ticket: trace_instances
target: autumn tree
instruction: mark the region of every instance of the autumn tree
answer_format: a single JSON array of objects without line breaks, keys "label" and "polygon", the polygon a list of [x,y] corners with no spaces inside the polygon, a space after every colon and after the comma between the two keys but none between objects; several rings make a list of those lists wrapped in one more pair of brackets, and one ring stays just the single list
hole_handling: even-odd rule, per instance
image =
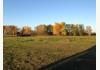
[{"label": "autumn tree", "polygon": [[56,35],[61,35],[61,31],[62,27],[61,24],[57,23],[56,22],[53,26],[53,34]]},{"label": "autumn tree", "polygon": [[47,35],[48,33],[48,27],[45,25],[40,25],[36,27],[35,26],[35,31],[37,34],[38,35]]},{"label": "autumn tree", "polygon": [[17,31],[17,27],[15,26],[10,26],[12,33],[12,35],[16,35]]},{"label": "autumn tree", "polygon": [[4,36],[9,35],[14,35],[12,36],[16,35],[17,31],[17,27],[12,25],[8,26],[3,26],[3,32]]},{"label": "autumn tree", "polygon": [[44,25],[46,24],[36,26],[34,30],[31,30],[31,28],[27,26],[25,26],[21,29],[20,29],[13,25],[5,26],[3,26],[3,32],[4,36],[8,35],[15,36],[15,35],[20,36],[22,35],[23,36],[38,35],[60,35],[67,36],[65,35],[69,36],[73,36],[71,35],[76,36],[89,35],[90,37],[91,33],[93,35],[97,35],[94,33],[92,33],[92,29],[91,26],[86,26],[86,29],[84,29],[84,25],[82,24],[67,24],[64,22],[59,22],[61,23],[56,23],[53,25]]},{"label": "autumn tree", "polygon": [[32,32],[31,28],[27,26],[24,26],[21,31],[21,35],[24,36],[31,36]]},{"label": "autumn tree", "polygon": [[6,36],[7,35],[9,31],[8,32],[9,28],[8,26],[3,26],[3,35]]}]

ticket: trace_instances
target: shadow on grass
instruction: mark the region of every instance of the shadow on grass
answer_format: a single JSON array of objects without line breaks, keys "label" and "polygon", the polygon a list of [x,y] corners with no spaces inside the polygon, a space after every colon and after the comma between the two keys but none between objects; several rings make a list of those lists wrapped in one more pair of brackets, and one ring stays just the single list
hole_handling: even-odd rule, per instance
[{"label": "shadow on grass", "polygon": [[43,67],[38,70],[96,70],[96,45],[93,46],[93,47],[86,50],[80,53],[77,53],[77,54],[70,57],[65,58],[58,61],[49,65]]}]

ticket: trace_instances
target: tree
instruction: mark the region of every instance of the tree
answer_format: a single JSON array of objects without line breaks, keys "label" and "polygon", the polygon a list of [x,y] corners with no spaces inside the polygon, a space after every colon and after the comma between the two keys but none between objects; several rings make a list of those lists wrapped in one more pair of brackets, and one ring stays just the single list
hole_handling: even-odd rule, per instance
[{"label": "tree", "polygon": [[79,24],[79,34],[80,36],[84,35],[84,25],[83,24]]},{"label": "tree", "polygon": [[53,33],[53,26],[52,25],[48,25],[47,28],[48,35],[52,35]]},{"label": "tree", "polygon": [[48,33],[48,29],[46,25],[40,25],[36,27],[35,26],[35,31],[37,34],[38,35],[47,35]]},{"label": "tree", "polygon": [[78,30],[78,25],[76,25],[72,24],[71,28],[72,30],[72,34],[75,36],[77,36],[79,31]]},{"label": "tree", "polygon": [[62,28],[61,24],[57,23],[56,22],[53,26],[53,34],[56,35],[61,35],[61,28]]},{"label": "tree", "polygon": [[71,36],[72,34],[72,24],[66,24],[67,34],[67,35]]},{"label": "tree", "polygon": [[10,27],[12,31],[12,35],[16,35],[17,31],[17,27],[15,26],[10,26]]},{"label": "tree", "polygon": [[3,34],[5,37],[8,33],[8,28],[9,30],[8,26],[3,26]]},{"label": "tree", "polygon": [[66,23],[64,22],[59,23],[61,24],[61,35],[62,35],[66,36],[67,34],[67,30]]},{"label": "tree", "polygon": [[21,31],[21,35],[24,36],[31,36],[32,32],[31,28],[27,26],[24,26]]},{"label": "tree", "polygon": [[17,27],[13,25],[9,25],[11,26],[3,26],[3,32],[4,36],[9,35],[16,35],[17,31]]},{"label": "tree", "polygon": [[61,35],[66,36],[67,34],[67,30],[63,28],[61,31]]},{"label": "tree", "polygon": [[87,32],[90,37],[92,33],[92,29],[91,26],[86,26],[86,34]]}]

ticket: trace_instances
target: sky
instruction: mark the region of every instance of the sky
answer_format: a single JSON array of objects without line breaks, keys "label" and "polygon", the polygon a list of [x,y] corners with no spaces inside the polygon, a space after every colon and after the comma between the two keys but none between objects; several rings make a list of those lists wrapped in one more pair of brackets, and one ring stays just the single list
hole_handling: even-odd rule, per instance
[{"label": "sky", "polygon": [[92,26],[94,32],[95,30],[96,32],[96,1],[94,0],[4,0],[4,17],[3,15],[4,21],[4,25],[15,25],[19,27],[22,27],[26,25],[30,26],[32,28],[36,27],[37,25],[44,24],[54,24],[56,22],[66,22],[66,24],[84,24],[85,26],[90,25]]}]

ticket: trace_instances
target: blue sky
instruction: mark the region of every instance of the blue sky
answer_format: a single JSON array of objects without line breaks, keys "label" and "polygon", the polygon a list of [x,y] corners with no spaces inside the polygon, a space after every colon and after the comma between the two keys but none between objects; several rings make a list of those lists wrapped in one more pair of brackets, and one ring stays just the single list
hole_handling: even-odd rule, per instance
[{"label": "blue sky", "polygon": [[56,22],[61,22],[63,21],[67,23],[75,23],[87,25],[91,25],[93,28],[95,32],[96,22],[96,1],[94,0],[4,0],[4,25],[15,25],[19,27],[23,27],[23,26],[27,25],[33,28],[38,25],[41,24],[54,24]]}]

